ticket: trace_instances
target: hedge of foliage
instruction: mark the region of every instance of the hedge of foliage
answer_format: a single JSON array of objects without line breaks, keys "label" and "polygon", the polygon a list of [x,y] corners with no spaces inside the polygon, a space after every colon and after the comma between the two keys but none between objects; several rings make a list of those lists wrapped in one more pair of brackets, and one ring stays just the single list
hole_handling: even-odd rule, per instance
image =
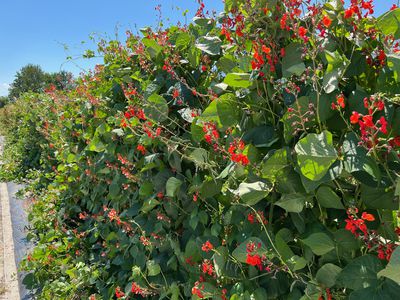
[{"label": "hedge of foliage", "polygon": [[310,299],[395,299],[400,292],[399,204],[400,188],[400,59],[398,46],[400,9],[395,8],[378,19],[374,18],[372,0],[352,0],[348,8],[338,0],[319,5],[300,0],[265,0],[257,1],[225,0],[225,13],[215,16],[207,15],[201,2],[193,23],[185,27],[173,26],[166,29],[143,29],[139,36],[127,31],[126,44],[115,40],[99,42],[99,50],[105,62],[78,80],[76,89],[65,93],[50,88],[24,120],[36,120],[42,148],[42,171],[38,181],[47,182],[45,188],[34,190],[30,238],[37,244],[22,265],[29,272],[24,281],[41,299]]}]

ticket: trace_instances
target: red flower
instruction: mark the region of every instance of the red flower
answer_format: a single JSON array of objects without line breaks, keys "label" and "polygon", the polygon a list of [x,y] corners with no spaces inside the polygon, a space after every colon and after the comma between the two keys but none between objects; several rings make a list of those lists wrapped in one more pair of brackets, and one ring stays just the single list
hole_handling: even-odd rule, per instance
[{"label": "red flower", "polygon": [[202,251],[207,252],[208,252],[214,248],[214,246],[208,241],[206,241],[202,246]]},{"label": "red flower", "polygon": [[202,272],[205,274],[207,274],[211,276],[214,274],[214,268],[213,266],[209,260],[204,260],[202,264]]},{"label": "red flower", "polygon": [[266,45],[262,45],[262,50],[265,54],[270,55],[271,53],[271,49],[270,48],[265,46]]},{"label": "red flower", "polygon": [[330,26],[332,22],[332,20],[328,17],[330,16],[325,15],[322,20],[323,23],[325,27],[328,27],[326,28],[330,27]]},{"label": "red flower", "polygon": [[117,287],[115,290],[115,294],[117,298],[121,298],[125,296],[125,293],[120,290],[120,287]]},{"label": "red flower", "polygon": [[301,26],[300,26],[298,30],[298,33],[300,37],[305,38],[306,35],[308,31],[305,27]]},{"label": "red flower", "polygon": [[374,221],[375,219],[375,217],[371,214],[364,212],[363,211],[361,218],[366,221]]},{"label": "red flower", "polygon": [[387,122],[385,118],[385,117],[382,116],[379,120],[379,122],[381,125],[380,131],[385,134],[387,134]]},{"label": "red flower", "polygon": [[345,108],[345,99],[343,95],[339,95],[337,98],[337,103],[340,107]]},{"label": "red flower", "polygon": [[351,7],[345,11],[344,16],[345,19],[349,19],[350,18],[354,15],[355,11],[353,7]]},{"label": "red flower", "polygon": [[248,214],[247,218],[250,223],[253,224],[255,221],[255,217],[253,213],[248,213]]},{"label": "red flower", "polygon": [[139,144],[136,149],[144,155],[146,152],[146,150],[144,146],[140,144]]},{"label": "red flower", "polygon": [[261,257],[257,254],[253,255],[249,254],[247,254],[246,261],[246,263],[253,266],[257,266],[261,271],[262,268],[262,264]]},{"label": "red flower", "polygon": [[371,128],[375,127],[374,126],[373,119],[372,115],[365,115],[367,116],[363,116],[362,120],[363,120],[365,126]]},{"label": "red flower", "polygon": [[174,99],[178,98],[180,95],[179,90],[178,89],[174,89],[173,94],[174,95],[172,95]]},{"label": "red flower", "polygon": [[201,68],[201,69],[203,72],[207,71],[207,66],[206,65],[202,65]]},{"label": "red flower", "polygon": [[202,299],[203,297],[204,299],[204,294],[203,296],[202,291],[204,289],[204,285],[202,285],[199,289],[198,287],[200,283],[198,281],[194,284],[196,285],[192,288],[192,294],[197,296],[198,297]]},{"label": "red flower", "polygon": [[360,116],[360,114],[358,112],[354,111],[353,112],[350,118],[351,125],[352,124],[357,124],[359,120]]},{"label": "red flower", "polygon": [[391,11],[396,9],[399,7],[395,4],[394,3],[390,9]]},{"label": "red flower", "polygon": [[132,282],[131,292],[134,294],[141,294],[141,295],[143,294],[143,290],[139,285],[134,282]]}]

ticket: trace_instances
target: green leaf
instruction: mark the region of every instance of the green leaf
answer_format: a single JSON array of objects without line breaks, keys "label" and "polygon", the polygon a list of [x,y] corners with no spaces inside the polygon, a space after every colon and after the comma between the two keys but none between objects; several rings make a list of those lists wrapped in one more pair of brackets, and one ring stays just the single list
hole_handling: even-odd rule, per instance
[{"label": "green leaf", "polygon": [[265,125],[261,126],[255,127],[246,132],[243,136],[242,140],[247,144],[251,143],[256,147],[269,147],[279,140],[273,126]]},{"label": "green leaf", "polygon": [[189,154],[189,158],[194,162],[197,167],[201,168],[205,168],[209,163],[209,152],[206,150],[202,148],[197,148]]},{"label": "green leaf", "polygon": [[98,152],[104,152],[106,148],[106,145],[102,142],[98,136],[95,136],[91,141],[87,147],[87,148],[89,151]]},{"label": "green leaf", "polygon": [[221,51],[221,48],[222,42],[219,37],[215,36],[204,36],[197,39],[195,46],[199,49],[208,54],[213,55],[219,55]]},{"label": "green leaf", "polygon": [[152,59],[156,58],[159,53],[161,53],[161,52],[163,48],[159,45],[155,39],[149,38],[143,38],[142,41],[143,43],[146,47],[146,49]]},{"label": "green leaf", "polygon": [[304,258],[294,254],[290,247],[289,247],[285,241],[282,236],[283,229],[277,233],[275,237],[275,244],[279,253],[284,261],[288,264],[291,270],[295,271],[303,269],[307,264],[307,262]]},{"label": "green leaf", "polygon": [[152,94],[152,95],[148,97],[145,103],[144,111],[147,117],[153,120],[158,122],[162,122],[166,120],[168,118],[168,114],[169,110],[168,105],[165,99],[161,96],[157,94]]},{"label": "green leaf", "polygon": [[280,200],[275,203],[275,205],[279,206],[286,210],[288,212],[300,213],[303,209],[305,205],[306,202],[311,200],[312,198],[311,196],[301,193],[294,193],[290,194],[283,194]]},{"label": "green leaf", "polygon": [[282,61],[282,65],[283,75],[285,77],[289,77],[294,74],[295,75],[299,76],[304,72],[306,68],[302,58],[302,45],[297,43],[292,43],[285,48],[285,56]]},{"label": "green leaf", "polygon": [[341,209],[345,209],[340,199],[340,198],[330,187],[326,186],[321,186],[318,190],[316,194],[316,197],[319,203],[322,207],[329,208]]},{"label": "green leaf", "polygon": [[283,170],[288,164],[288,155],[287,150],[288,149],[284,148],[282,149],[274,150],[269,153],[268,154],[264,159],[262,163],[262,176],[269,179],[274,180],[277,176],[282,176],[283,172]]},{"label": "green leaf", "polygon": [[240,183],[239,187],[238,188],[235,192],[241,199],[243,202],[249,205],[254,205],[264,198],[269,194],[272,189],[272,188],[271,184],[263,182],[257,181],[259,182],[247,183],[243,183],[245,182]]},{"label": "green leaf", "polygon": [[160,265],[153,260],[148,260],[146,264],[147,270],[148,272],[148,276],[155,276],[161,273],[161,269]]},{"label": "green leaf", "polygon": [[336,280],[339,274],[342,270],[341,268],[333,264],[329,263],[328,263],[324,265],[317,271],[316,276],[317,283],[318,282],[324,285],[325,287],[330,288],[334,286],[336,282]]},{"label": "green leaf", "polygon": [[375,256],[369,255],[358,257],[351,261],[345,267],[339,275],[337,279],[337,283],[346,288],[356,290],[364,288],[376,286],[378,283],[377,273],[382,269],[382,265],[379,259]]},{"label": "green leaf", "polygon": [[359,249],[359,241],[355,238],[351,232],[345,229],[340,229],[335,232],[334,233],[335,241],[337,244],[339,251],[346,252],[350,252]]},{"label": "green leaf", "polygon": [[387,64],[390,69],[394,72],[394,78],[398,84],[400,81],[400,55],[398,54],[388,54],[387,57]]},{"label": "green leaf", "polygon": [[352,173],[358,171],[364,171],[365,158],[368,152],[364,148],[358,145],[359,141],[360,141],[355,133],[351,131],[351,133],[346,134],[345,139],[343,143],[343,150],[345,159],[344,160],[344,166],[347,172]]},{"label": "green leaf", "polygon": [[227,74],[224,80],[224,83],[231,87],[244,88],[249,88],[253,86],[255,82],[250,79],[250,74],[246,73],[230,73],[228,74]]},{"label": "green leaf", "polygon": [[361,185],[361,198],[363,202],[367,208],[376,209],[388,209],[395,210],[399,208],[399,200],[394,195],[394,190],[392,189],[388,191],[383,188],[376,188],[370,187],[366,185]]},{"label": "green leaf", "polygon": [[236,101],[236,97],[233,94],[229,93],[225,94],[211,102],[199,118],[200,121],[207,122],[216,122],[220,128],[227,128],[236,124],[239,122],[239,112]]},{"label": "green leaf", "polygon": [[145,200],[141,209],[141,210],[143,213],[147,213],[149,212],[158,205],[161,203],[157,200],[152,198],[153,199]]},{"label": "green leaf", "polygon": [[298,142],[295,147],[295,150],[297,154],[297,161],[300,167],[302,174],[307,178],[314,181],[320,180],[328,171],[330,167],[337,159],[337,153],[333,145],[332,135],[329,131],[325,131],[320,134],[309,134]]},{"label": "green leaf", "polygon": [[166,196],[171,197],[175,197],[177,194],[180,188],[183,183],[182,181],[174,177],[170,177],[167,182],[166,185]]},{"label": "green leaf", "polygon": [[400,39],[400,10],[398,7],[397,9],[390,11],[389,11],[381,16],[377,19],[377,26],[384,34],[388,35],[392,34],[394,35],[394,39]]},{"label": "green leaf", "polygon": [[349,62],[347,58],[341,55],[338,51],[332,52],[325,50],[325,57],[328,63],[326,71],[324,77],[323,82],[323,86],[326,93],[329,94],[338,88],[339,83],[344,73]]},{"label": "green leaf", "polygon": [[392,254],[389,262],[387,266],[382,270],[378,273],[378,277],[385,277],[390,279],[394,281],[398,284],[400,285],[400,247],[397,247],[393,253]]},{"label": "green leaf", "polygon": [[351,293],[348,300],[357,300],[361,299],[376,300],[391,300],[399,298],[400,292],[400,286],[392,281],[386,280],[383,283],[376,286],[372,286],[362,289],[357,290]]},{"label": "green leaf", "polygon": [[318,232],[312,234],[302,241],[304,244],[311,248],[312,252],[316,254],[317,255],[323,255],[329,252],[335,248],[335,245],[332,239],[326,234],[322,232]]},{"label": "green leaf", "polygon": [[183,32],[179,34],[176,40],[175,44],[178,49],[184,49],[192,45],[191,44],[192,37],[189,33],[185,32]]}]

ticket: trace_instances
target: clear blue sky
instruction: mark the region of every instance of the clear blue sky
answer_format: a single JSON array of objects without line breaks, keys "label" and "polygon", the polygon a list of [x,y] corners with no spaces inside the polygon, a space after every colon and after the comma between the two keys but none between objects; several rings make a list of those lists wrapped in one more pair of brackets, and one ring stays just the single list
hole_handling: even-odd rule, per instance
[{"label": "clear blue sky", "polygon": [[[155,5],[162,4],[163,19],[170,19],[171,24],[177,21],[186,21],[182,15],[183,10],[189,9],[188,19],[193,16],[197,8],[197,0],[34,0],[2,0],[0,4],[0,96],[7,94],[8,85],[13,81],[15,73],[22,67],[28,63],[39,64],[46,72],[54,72],[63,69],[78,74],[81,70],[71,62],[66,62],[66,57],[70,54],[74,56],[82,54],[83,50],[90,48],[94,49],[95,45],[88,40],[91,33],[105,34],[113,38],[116,26],[120,27],[122,33],[127,29],[133,29],[156,24]],[[398,0],[375,0],[377,15],[389,9],[392,3]],[[205,0],[206,7],[210,10],[214,9],[218,12],[222,10],[223,4],[222,0]],[[75,62],[85,69],[90,68],[93,64],[82,60]],[[70,53],[65,52],[63,44],[68,44]],[[81,41],[88,42],[82,46]]]}]

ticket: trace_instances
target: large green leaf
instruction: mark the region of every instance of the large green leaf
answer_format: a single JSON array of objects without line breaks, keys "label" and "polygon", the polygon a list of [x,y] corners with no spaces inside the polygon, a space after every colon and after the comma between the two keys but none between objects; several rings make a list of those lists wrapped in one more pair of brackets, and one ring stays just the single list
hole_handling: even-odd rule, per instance
[{"label": "large green leaf", "polygon": [[400,39],[400,8],[391,11],[389,11],[378,18],[377,22],[377,26],[384,34],[388,35],[393,34],[395,39]]},{"label": "large green leaf", "polygon": [[272,189],[272,185],[268,183],[257,181],[258,182],[248,183],[242,182],[239,186],[235,193],[240,197],[243,202],[249,205],[254,205],[264,198],[269,194]]},{"label": "large green leaf", "polygon": [[400,285],[400,247],[399,248],[398,246],[392,254],[389,262],[385,269],[381,270],[378,274],[379,277],[386,277],[394,281],[398,284]]},{"label": "large green leaf", "polygon": [[350,295],[348,299],[351,300],[357,300],[361,299],[370,300],[389,300],[398,299],[400,294],[400,285],[386,279],[383,283],[375,286],[371,286],[366,288],[353,291]]},{"label": "large green leaf", "polygon": [[311,248],[312,252],[316,254],[317,255],[323,255],[329,252],[335,248],[335,245],[332,239],[326,234],[322,232],[318,232],[312,234],[305,239],[301,241],[306,245]]},{"label": "large green leaf", "polygon": [[250,143],[254,145],[256,147],[269,147],[279,140],[278,139],[278,138],[275,131],[273,126],[266,125],[262,125],[262,126],[255,127],[251,129],[244,134],[242,139],[246,144]]},{"label": "large green leaf", "polygon": [[153,95],[149,96],[145,102],[145,106],[144,111],[147,117],[158,122],[160,122],[164,121],[168,118],[168,114],[169,110],[168,105],[165,99],[161,96],[157,94],[151,94]]},{"label": "large green leaf", "polygon": [[387,55],[387,64],[390,69],[394,72],[394,78],[399,84],[400,80],[400,55],[398,54],[391,54]]},{"label": "large green leaf", "polygon": [[276,177],[281,176],[282,176],[283,172],[283,170],[288,164],[288,155],[287,150],[288,149],[284,148],[282,149],[274,150],[269,153],[268,154],[264,159],[262,163],[262,176],[271,180],[275,180]]},{"label": "large green leaf", "polygon": [[332,52],[325,50],[324,52],[328,65],[324,76],[323,83],[323,87],[326,93],[329,94],[333,92],[334,90],[338,89],[339,83],[349,62],[346,57],[341,55],[338,51]]},{"label": "large green leaf", "polygon": [[166,196],[170,197],[174,197],[178,193],[179,189],[183,183],[182,181],[174,177],[170,177],[167,182],[166,185]]},{"label": "large green leaf", "polygon": [[337,153],[333,145],[332,135],[329,131],[325,131],[320,134],[309,134],[298,142],[295,147],[295,150],[297,154],[297,160],[303,175],[310,180],[316,181],[322,178],[328,171],[330,167],[337,159]]},{"label": "large green leaf", "polygon": [[225,94],[211,102],[199,118],[200,121],[209,122],[216,122],[220,128],[226,128],[236,124],[239,122],[239,112],[236,101],[236,97],[232,94],[228,93],[229,94]]},{"label": "large green leaf", "polygon": [[222,42],[219,37],[215,36],[204,36],[197,39],[195,46],[206,53],[212,55],[218,55],[220,54]]},{"label": "large green leaf", "polygon": [[329,208],[341,209],[345,209],[340,199],[340,198],[330,187],[326,186],[321,186],[318,190],[316,194],[316,199],[317,197],[318,202],[322,207]]},{"label": "large green leaf", "polygon": [[231,87],[244,88],[249,88],[254,85],[254,80],[253,82],[250,78],[250,74],[246,73],[230,73],[228,74],[227,74],[224,80],[224,83]]},{"label": "large green leaf", "polygon": [[306,68],[302,58],[302,45],[297,43],[291,43],[285,48],[285,52],[286,54],[282,61],[282,65],[283,75],[285,77],[289,77],[294,74],[295,75],[299,76],[304,72]]},{"label": "large green leaf", "polygon": [[336,280],[339,274],[342,270],[341,268],[331,263],[328,263],[324,265],[317,271],[316,277],[317,281],[322,284],[326,287],[329,288],[333,287],[336,283]]},{"label": "large green leaf", "polygon": [[360,141],[356,134],[353,132],[346,134],[343,144],[343,150],[345,158],[344,161],[344,166],[347,172],[351,173],[358,171],[364,171],[365,158],[368,152],[364,148],[358,145]]},{"label": "large green leaf", "polygon": [[337,279],[338,284],[344,287],[351,289],[356,290],[364,288],[376,286],[378,284],[378,280],[377,273],[382,269],[382,265],[379,259],[375,256],[369,255],[358,257],[353,260],[348,264],[345,267],[339,275]]},{"label": "large green leaf", "polygon": [[399,201],[394,195],[394,190],[388,190],[388,191],[384,188],[376,188],[370,187],[366,185],[361,185],[361,198],[363,202],[367,208],[376,209],[388,209],[395,210],[399,208]]},{"label": "large green leaf", "polygon": [[311,200],[312,198],[311,196],[301,193],[294,193],[290,194],[283,194],[280,200],[275,203],[275,205],[279,206],[286,210],[288,212],[300,213],[303,209],[305,205],[306,202]]}]

